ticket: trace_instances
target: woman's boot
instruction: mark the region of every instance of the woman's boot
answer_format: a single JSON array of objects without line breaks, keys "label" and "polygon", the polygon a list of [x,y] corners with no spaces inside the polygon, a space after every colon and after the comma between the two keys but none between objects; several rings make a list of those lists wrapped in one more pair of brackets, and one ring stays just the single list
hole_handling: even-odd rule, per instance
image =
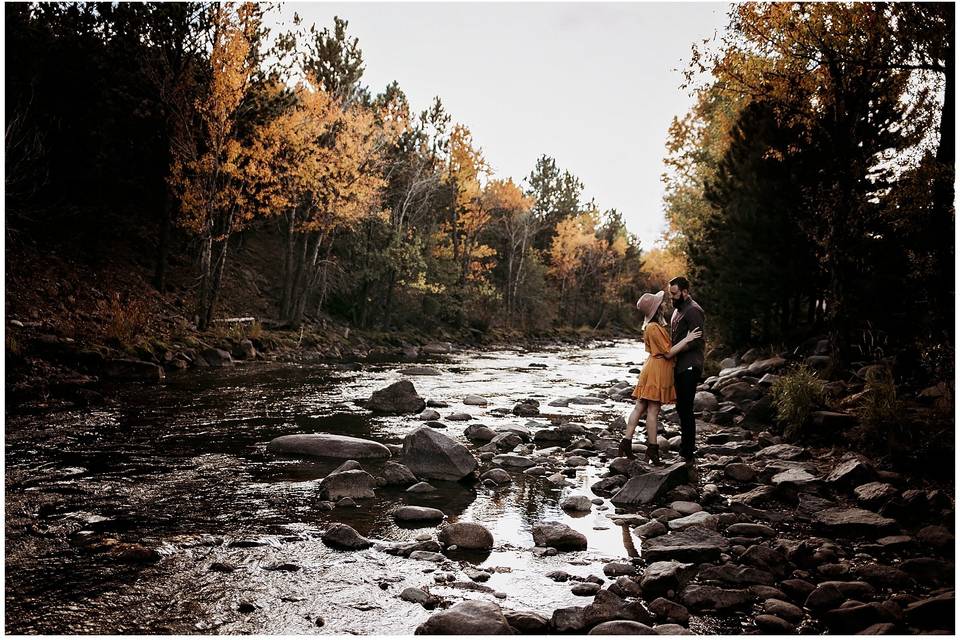
[{"label": "woman's boot", "polygon": [[646,444],[646,457],[647,461],[654,465],[661,465],[662,463],[659,456],[659,448],[657,444]]},{"label": "woman's boot", "polygon": [[632,439],[627,438],[623,438],[619,443],[618,452],[621,457],[625,457],[629,459],[635,459],[636,457],[633,452],[632,447]]}]

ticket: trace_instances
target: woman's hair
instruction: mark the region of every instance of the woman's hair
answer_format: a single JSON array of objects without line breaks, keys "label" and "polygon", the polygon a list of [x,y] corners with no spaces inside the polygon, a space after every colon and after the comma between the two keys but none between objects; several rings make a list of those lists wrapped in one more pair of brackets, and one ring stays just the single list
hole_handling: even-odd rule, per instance
[{"label": "woman's hair", "polygon": [[643,330],[650,322],[654,322],[663,326],[667,326],[667,322],[664,310],[664,305],[662,301],[649,321],[644,321],[642,328]]}]

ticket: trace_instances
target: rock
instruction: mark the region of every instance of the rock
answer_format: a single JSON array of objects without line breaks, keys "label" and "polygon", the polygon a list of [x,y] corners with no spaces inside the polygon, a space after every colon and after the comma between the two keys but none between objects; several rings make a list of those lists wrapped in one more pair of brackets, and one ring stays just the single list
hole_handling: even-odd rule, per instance
[{"label": "rock", "polygon": [[208,348],[202,350],[199,355],[204,359],[209,366],[214,367],[223,367],[234,366],[234,362],[232,356],[227,351],[215,348]]},{"label": "rock", "polygon": [[453,545],[460,549],[477,550],[488,550],[493,548],[494,539],[490,531],[481,524],[470,522],[448,523],[439,529],[438,540],[449,547]]},{"label": "rock", "polygon": [[281,436],[270,441],[266,450],[275,453],[299,454],[312,456],[359,460],[364,459],[381,459],[391,457],[390,450],[382,444],[369,440],[347,436],[331,434],[296,434],[292,435]]},{"label": "rock", "polygon": [[653,520],[643,525],[634,528],[633,533],[639,537],[644,538],[651,538],[664,535],[668,532],[667,526],[658,520]]},{"label": "rock", "polygon": [[661,625],[658,625],[653,628],[658,635],[695,635],[694,633],[678,624],[665,624]]},{"label": "rock", "polygon": [[396,508],[391,514],[394,519],[399,522],[441,522],[446,515],[441,511],[434,508],[408,505]]},{"label": "rock", "polygon": [[954,593],[950,592],[916,601],[907,605],[904,613],[907,621],[913,627],[929,630],[939,629],[953,631],[955,627],[955,598]]},{"label": "rock", "polygon": [[535,634],[545,634],[548,630],[549,624],[549,620],[538,613],[530,611],[515,611],[503,610],[503,613],[510,626],[518,631],[522,634],[530,635]]},{"label": "rock", "polygon": [[862,485],[875,480],[876,474],[872,466],[856,458],[852,458],[837,465],[826,477],[826,483],[843,487],[852,487]]},{"label": "rock", "polygon": [[621,598],[639,598],[644,594],[638,582],[631,577],[625,576],[620,576],[615,579],[614,584],[609,587],[610,591]]},{"label": "rock", "polygon": [[497,434],[491,429],[485,425],[481,424],[471,424],[463,432],[468,439],[479,442],[489,442],[495,438]]},{"label": "rock", "polygon": [[513,454],[503,454],[496,456],[491,460],[492,464],[509,468],[519,469],[523,469],[535,466],[536,464],[534,461],[524,456]]},{"label": "rock", "polygon": [[781,578],[789,574],[792,568],[792,565],[784,554],[780,550],[771,548],[762,544],[756,544],[748,548],[739,558],[739,562],[759,568]]},{"label": "rock", "polygon": [[751,507],[764,504],[774,499],[776,491],[773,486],[762,485],[743,493],[733,495],[729,499],[731,506],[738,504],[747,505]]},{"label": "rock", "polygon": [[235,347],[232,354],[234,358],[242,360],[249,359],[255,359],[257,356],[257,352],[251,340],[248,339],[244,339]]},{"label": "rock", "polygon": [[436,491],[436,488],[426,482],[419,482],[407,488],[405,491],[409,493],[427,493],[431,492]]},{"label": "rock", "polygon": [[391,461],[385,462],[381,471],[382,476],[385,480],[387,485],[400,485],[409,486],[417,482],[417,478],[405,465]]},{"label": "rock", "polygon": [[480,583],[488,581],[491,577],[490,573],[484,572],[486,571],[481,571],[469,566],[463,568],[464,573],[473,581]]},{"label": "rock", "polygon": [[742,355],[741,355],[739,359],[742,364],[748,365],[762,358],[763,354],[760,350],[755,348],[751,348]]},{"label": "rock", "polygon": [[759,376],[781,368],[786,365],[786,360],[780,357],[776,356],[774,357],[755,361],[747,367],[747,372],[753,375]]},{"label": "rock", "polygon": [[432,367],[426,366],[410,366],[400,370],[399,373],[404,376],[437,376],[442,375],[440,371]]},{"label": "rock", "polygon": [[922,528],[916,534],[916,540],[923,545],[927,545],[939,550],[954,549],[955,538],[953,534],[943,526],[935,525],[931,525]]},{"label": "rock", "polygon": [[870,482],[856,487],[854,491],[858,501],[868,507],[878,507],[891,498],[897,495],[897,489],[890,484],[882,482]]},{"label": "rock", "polygon": [[439,420],[441,416],[439,412],[434,409],[424,409],[421,413],[417,415],[417,419],[422,421],[431,422],[435,422]]},{"label": "rock", "polygon": [[335,508],[355,508],[359,505],[350,497],[345,496],[339,499],[335,504]]},{"label": "rock", "polygon": [[878,623],[896,622],[899,609],[893,604],[889,607],[877,602],[871,602],[864,604],[857,603],[850,606],[843,606],[826,612],[821,616],[832,633],[852,634]]},{"label": "rock", "polygon": [[792,622],[796,623],[802,620],[804,615],[802,609],[788,602],[777,599],[768,599],[763,603],[764,612]]},{"label": "rock", "polygon": [[581,582],[571,586],[571,593],[574,595],[583,597],[594,596],[600,591],[601,586],[595,583],[589,582]]},{"label": "rock", "polygon": [[689,608],[699,611],[722,611],[745,608],[753,602],[754,596],[748,589],[728,589],[707,585],[686,585],[680,595],[681,602]]},{"label": "rock", "polygon": [[686,607],[665,598],[659,597],[652,601],[649,605],[650,610],[656,617],[659,620],[686,625],[689,621],[689,613]]},{"label": "rock", "polygon": [[611,562],[603,565],[603,571],[604,575],[611,577],[630,576],[637,575],[637,570],[636,566],[628,562]]},{"label": "rock", "polygon": [[446,436],[428,427],[421,427],[404,437],[402,458],[407,467],[418,477],[424,478],[455,481],[460,480],[469,475],[477,468],[478,464],[476,460],[465,447]]},{"label": "rock", "polygon": [[713,393],[706,391],[700,391],[695,394],[694,401],[694,411],[714,411],[719,407],[719,402],[717,398]]},{"label": "rock", "polygon": [[426,609],[431,610],[437,607],[441,602],[440,598],[422,589],[412,587],[408,587],[402,591],[399,597],[403,600],[421,605]]},{"label": "rock", "polygon": [[757,452],[757,457],[770,457],[785,460],[797,460],[805,458],[809,458],[809,454],[806,449],[794,445],[786,444],[776,444],[764,448]]},{"label": "rock", "polygon": [[429,355],[435,355],[448,354],[453,351],[453,345],[449,342],[431,342],[420,347],[420,352]]},{"label": "rock", "polygon": [[836,534],[851,535],[865,534],[875,536],[880,533],[894,528],[897,522],[892,519],[883,517],[878,514],[864,509],[836,507],[824,510],[813,515],[815,522],[825,529]]},{"label": "rock", "polygon": [[486,406],[488,403],[486,399],[481,396],[477,395],[467,395],[462,399],[463,404],[474,406]]},{"label": "rock", "polygon": [[694,564],[671,561],[654,561],[644,570],[640,585],[646,598],[667,593],[671,591],[676,591],[683,587],[696,573],[696,568]]},{"label": "rock", "polygon": [[775,583],[775,577],[770,573],[754,567],[725,563],[721,565],[708,565],[703,567],[697,575],[698,582],[716,582],[739,585],[754,585],[758,584],[771,585]]},{"label": "rock", "polygon": [[342,498],[358,499],[375,497],[374,489],[376,485],[376,480],[372,475],[362,470],[356,469],[336,473],[332,473],[325,477],[319,484],[320,495],[323,499],[336,501]]},{"label": "rock", "polygon": [[754,480],[757,474],[755,470],[747,464],[741,463],[729,463],[724,468],[724,472],[726,476],[739,482],[750,482]]},{"label": "rock", "polygon": [[481,475],[478,479],[483,480],[491,480],[498,485],[505,485],[513,483],[512,476],[503,469],[495,468],[489,470]]},{"label": "rock", "polygon": [[579,633],[587,626],[584,619],[585,607],[564,607],[555,610],[552,615],[550,622],[550,629],[555,633],[561,634],[566,633]]},{"label": "rock", "polygon": [[582,512],[591,511],[592,503],[589,497],[582,495],[570,495],[562,499],[559,506],[565,511]]},{"label": "rock", "polygon": [[829,432],[842,431],[856,424],[857,420],[856,416],[845,413],[823,410],[812,412],[810,418],[812,424],[822,432]]},{"label": "rock", "polygon": [[426,405],[425,400],[418,395],[412,382],[408,380],[401,380],[373,393],[364,406],[373,413],[398,415],[422,412]]},{"label": "rock", "polygon": [[569,456],[564,462],[565,466],[574,468],[586,466],[588,464],[588,460],[582,456],[575,455],[573,456]]},{"label": "rock", "polygon": [[415,635],[509,635],[513,632],[501,609],[497,604],[486,601],[466,601],[454,605],[444,611],[434,614],[425,622],[417,627]]},{"label": "rock", "polygon": [[753,619],[758,629],[765,634],[778,635],[793,635],[797,633],[796,626],[777,616],[766,614],[760,614]]},{"label": "rock", "polygon": [[799,602],[803,602],[816,587],[814,584],[802,579],[790,579],[781,581],[780,585],[784,592],[788,594],[792,600]]},{"label": "rock", "polygon": [[762,524],[750,523],[736,523],[729,526],[725,529],[725,534],[731,536],[747,537],[751,538],[762,537],[775,537],[776,531],[770,527]]},{"label": "rock", "polygon": [[363,470],[359,462],[355,460],[347,460],[327,475],[330,475],[347,471],[358,470]]},{"label": "rock", "polygon": [[457,412],[450,414],[447,418],[448,420],[458,422],[468,421],[472,419],[472,415],[462,412]]},{"label": "rock", "polygon": [[512,410],[512,414],[522,417],[539,416],[539,404],[535,401],[525,401],[515,405]]},{"label": "rock", "polygon": [[797,488],[806,486],[819,481],[817,478],[804,469],[795,468],[785,470],[778,473],[772,477],[770,482],[775,486],[782,487],[790,487]]},{"label": "rock", "polygon": [[676,560],[684,562],[706,562],[718,559],[723,551],[728,550],[729,542],[722,536],[713,531],[697,527],[692,527],[682,531],[678,531],[647,540],[643,545],[643,555],[648,561],[669,560]]},{"label": "rock", "polygon": [[882,587],[912,587],[914,581],[907,573],[895,567],[873,563],[868,563],[858,567],[854,571],[855,576],[872,585]]},{"label": "rock", "polygon": [[155,383],[159,382],[165,378],[165,374],[163,368],[151,362],[142,361],[133,359],[112,359],[104,361],[103,368],[103,376],[109,379],[116,380]]},{"label": "rock", "polygon": [[716,530],[718,526],[718,521],[716,516],[703,511],[669,521],[668,526],[669,530],[681,530],[693,527],[700,527],[705,529]]},{"label": "rock", "polygon": [[657,635],[657,632],[649,626],[638,622],[626,620],[615,620],[604,622],[592,628],[587,635]]},{"label": "rock", "polygon": [[587,546],[587,540],[585,536],[565,524],[549,521],[533,525],[533,535],[535,546],[544,547],[552,547],[558,550],[585,550]]},{"label": "rock", "polygon": [[824,355],[814,355],[806,358],[804,362],[809,368],[819,371],[828,369],[833,365],[833,360],[831,357]]},{"label": "rock", "polygon": [[616,506],[625,506],[645,504],[653,501],[675,487],[686,482],[689,477],[688,470],[684,463],[680,462],[642,475],[630,478],[622,488],[610,499]]},{"label": "rock", "polygon": [[421,561],[439,563],[446,561],[446,557],[440,553],[431,551],[419,550],[414,550],[408,554],[409,559],[417,561]]},{"label": "rock", "polygon": [[354,529],[348,525],[340,523],[332,524],[322,535],[321,538],[324,543],[331,547],[355,550],[370,547],[372,544],[369,540],[363,537]]},{"label": "rock", "polygon": [[684,516],[685,516],[704,511],[699,503],[682,500],[678,500],[670,503],[669,507]]}]

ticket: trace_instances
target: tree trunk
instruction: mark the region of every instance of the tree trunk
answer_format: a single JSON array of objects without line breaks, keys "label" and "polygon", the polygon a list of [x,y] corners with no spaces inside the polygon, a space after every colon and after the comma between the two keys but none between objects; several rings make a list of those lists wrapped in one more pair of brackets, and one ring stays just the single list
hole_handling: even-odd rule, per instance
[{"label": "tree trunk", "polygon": [[215,306],[221,286],[226,262],[229,245],[229,234],[219,243],[216,261],[214,266],[208,305],[206,311],[206,321],[205,326],[209,327],[212,321]]},{"label": "tree trunk", "polygon": [[200,286],[197,298],[195,312],[195,321],[199,330],[203,331],[207,328],[206,317],[206,310],[208,303],[211,275],[212,249],[212,234],[209,228],[201,239],[199,268],[200,276]]}]

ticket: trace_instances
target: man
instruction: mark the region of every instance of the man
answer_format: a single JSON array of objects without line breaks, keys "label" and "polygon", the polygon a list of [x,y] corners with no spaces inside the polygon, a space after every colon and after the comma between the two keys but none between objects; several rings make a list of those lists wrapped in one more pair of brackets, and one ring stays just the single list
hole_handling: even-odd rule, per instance
[{"label": "man", "polygon": [[[677,399],[676,406],[681,426],[681,440],[680,453],[690,466],[692,473],[695,473],[694,460],[696,427],[694,413],[694,399],[704,366],[704,338],[699,338],[686,344],[675,357],[674,380]],[[677,344],[692,330],[699,327],[702,331],[704,323],[704,311],[690,295],[689,282],[683,275],[670,280],[668,290],[674,309],[671,319],[671,337],[673,344]]]}]

